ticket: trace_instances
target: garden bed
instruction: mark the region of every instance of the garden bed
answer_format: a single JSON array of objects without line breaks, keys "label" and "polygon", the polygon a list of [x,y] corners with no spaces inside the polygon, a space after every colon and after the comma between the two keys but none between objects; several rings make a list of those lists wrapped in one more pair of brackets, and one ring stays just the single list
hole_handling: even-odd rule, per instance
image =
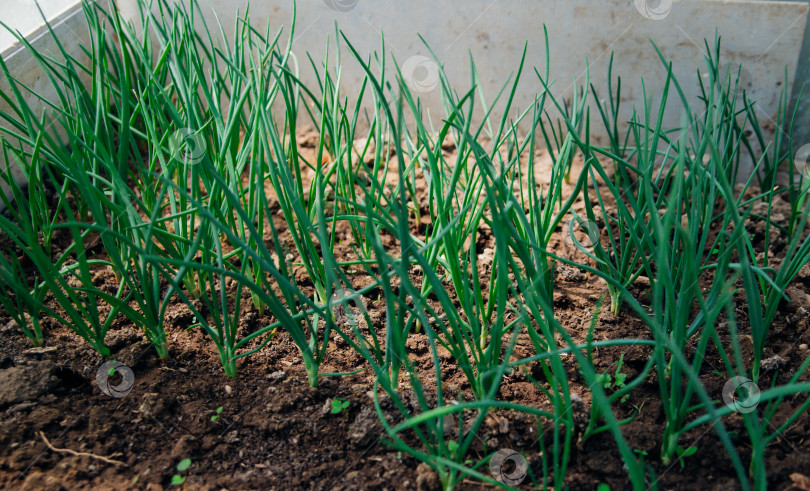
[{"label": "garden bed", "polygon": [[[0,346],[0,376],[4,416],[0,434],[3,449],[0,462],[0,485],[5,488],[85,488],[142,489],[170,485],[178,460],[192,459],[186,485],[199,489],[283,489],[293,487],[317,489],[434,489],[440,485],[435,473],[412,458],[383,445],[384,429],[378,421],[371,396],[375,376],[367,372],[322,380],[316,390],[310,387],[294,342],[282,331],[261,351],[239,363],[237,380],[224,376],[218,359],[201,332],[187,329],[195,317],[182,301],[169,305],[166,316],[171,359],[162,363],[137,327],[124,318],[114,323],[107,341],[112,356],[132,368],[136,379],[131,393],[120,400],[104,394],[95,383],[96,369],[104,360],[70,329],[49,324],[44,348],[32,348],[12,320],[0,314],[0,324],[5,325]],[[735,489],[734,471],[712,429],[699,428],[683,436],[684,443],[699,449],[684,468],[676,463],[665,467],[651,456],[662,489]],[[767,354],[785,359],[774,376],[785,382],[810,354],[809,307],[810,267],[805,266],[796,278],[792,300],[774,321]],[[599,299],[608,293],[602,279],[562,264],[556,273],[554,311],[576,342],[584,343]],[[565,482],[573,489],[593,489],[603,482],[618,490],[631,486],[612,437],[605,433],[576,448]],[[664,428],[656,382],[649,379],[616,408],[619,419],[638,414],[622,431],[635,451],[653,456],[658,452],[658,439]],[[538,424],[533,417],[514,411],[501,411],[490,415],[476,447],[478,457],[484,457],[482,443],[524,451],[531,466],[538,466]],[[806,413],[768,450],[769,487],[784,489],[792,483],[790,475],[810,468],[810,449],[803,435],[810,429],[810,417]],[[648,327],[626,308],[616,317],[604,306],[598,314],[595,340],[649,338]],[[607,347],[594,354],[596,371],[615,374],[617,361],[622,357],[622,373],[632,380],[643,369],[650,350],[642,347]],[[540,390],[520,371],[506,376],[498,396],[502,399],[538,408],[549,403]],[[365,367],[361,356],[336,335],[323,365],[323,372],[350,372]],[[429,381],[432,362],[425,333],[409,334],[409,354]],[[448,390],[472,398],[467,381],[453,366],[453,358],[445,351],[442,357]],[[711,370],[722,363],[716,353],[706,359],[707,371],[700,377],[712,398],[720,400],[725,379]],[[271,322],[249,304],[243,305],[239,331],[246,333]],[[561,226],[550,243],[550,249],[572,260],[583,260],[582,254],[566,240]],[[590,407],[589,391],[570,356],[565,362],[572,389]],[[375,289],[366,295],[368,312],[373,322],[383,324],[385,313],[378,302],[382,292]],[[49,450],[39,432],[55,447],[90,453],[122,462],[118,465]],[[534,354],[527,335],[518,338],[515,359]],[[94,280],[96,286],[115,285],[113,272],[103,269]],[[495,244],[485,233],[476,244],[482,255]],[[730,431],[742,432],[742,418],[728,417],[726,424]],[[333,400],[350,401],[344,413],[332,414]],[[318,141],[316,132],[303,133],[298,141]],[[357,287],[369,282],[362,274],[350,276]],[[472,479],[459,483],[463,489],[483,486]],[[314,148],[301,147],[302,156],[313,158]],[[540,175],[550,172],[550,159],[547,166],[538,168]],[[573,209],[584,214],[580,200]],[[752,233],[762,225],[750,223]],[[728,331],[718,334],[727,342]]]},{"label": "garden bed", "polygon": [[[29,185],[16,185],[8,168],[1,177],[11,188],[1,234],[0,276],[7,287],[0,294],[0,485],[9,488],[347,488],[552,487],[578,489],[723,489],[808,488],[808,408],[810,240],[806,226],[810,183],[792,160],[792,127],[766,142],[755,108],[739,87],[740,74],[721,70],[719,39],[706,57],[708,76],[700,109],[689,106],[669,68],[657,116],[646,103],[620,132],[621,87],[608,83],[607,101],[588,107],[589,86],[565,102],[554,97],[547,69],[534,71],[544,89],[532,107],[514,110],[511,97],[525,66],[503,88],[504,118],[495,120],[480,93],[453,91],[437,64],[447,115],[433,121],[422,113],[411,79],[397,69],[395,78],[344,44],[367,75],[363,86],[376,108],[360,125],[362,93],[354,101],[339,96],[339,73],[319,72],[320,87],[303,86],[287,45],[245,27],[227,49],[200,38],[192,10],[157,4],[162,16],[142,10],[142,30],[122,24],[118,14],[85,4],[86,21],[99,42],[86,51],[98,64],[61,63],[29,47],[61,96],[56,129],[28,108],[19,85],[5,99],[13,111],[0,114],[3,156],[21,166]],[[663,129],[661,116],[667,105],[683,105],[684,126]],[[605,127],[606,145],[589,141],[597,117]],[[750,180],[738,172],[746,157],[758,163]],[[779,118],[789,114],[784,93]]]}]

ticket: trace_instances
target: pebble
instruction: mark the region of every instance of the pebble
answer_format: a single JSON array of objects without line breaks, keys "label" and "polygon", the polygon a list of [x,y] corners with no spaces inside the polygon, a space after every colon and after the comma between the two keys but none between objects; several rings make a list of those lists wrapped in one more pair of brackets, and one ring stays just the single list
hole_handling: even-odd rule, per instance
[{"label": "pebble", "polygon": [[417,466],[417,477],[416,481],[417,485],[417,491],[431,491],[441,489],[441,483],[437,474],[429,465],[423,462]]},{"label": "pebble", "polygon": [[276,381],[277,380],[283,379],[285,375],[285,372],[281,370],[274,372],[266,376],[267,379]]},{"label": "pebble", "polygon": [[226,394],[231,395],[232,393],[232,387],[229,385],[225,385],[224,389],[226,393]]},{"label": "pebble", "polygon": [[321,409],[321,414],[324,415],[331,413],[332,407],[332,399],[327,399]]},{"label": "pebble", "polygon": [[764,373],[770,372],[780,368],[788,362],[782,357],[778,355],[773,356],[768,358],[761,361],[761,368]]},{"label": "pebble", "polygon": [[641,275],[639,276],[638,276],[634,284],[636,286],[639,288],[644,289],[648,289],[651,287],[651,283],[648,277]]}]

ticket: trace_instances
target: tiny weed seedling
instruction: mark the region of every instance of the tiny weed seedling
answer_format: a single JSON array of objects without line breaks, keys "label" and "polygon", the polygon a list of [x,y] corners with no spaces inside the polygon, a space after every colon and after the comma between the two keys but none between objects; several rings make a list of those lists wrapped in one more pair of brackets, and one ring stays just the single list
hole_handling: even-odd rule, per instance
[{"label": "tiny weed seedling", "polygon": [[[616,370],[613,376],[606,372],[597,375],[597,382],[604,390],[619,389],[626,387],[626,374],[622,373],[623,359],[623,353],[615,363],[617,366]],[[625,402],[629,399],[629,394],[625,394],[621,399],[621,402]]]},{"label": "tiny weed seedling", "polygon": [[612,385],[612,380],[611,375],[606,372],[597,375],[596,380],[599,385],[604,389],[610,389]]},{"label": "tiny weed seedling", "polygon": [[350,405],[350,401],[345,399],[336,398],[332,400],[330,414],[338,414],[344,411],[348,413],[348,409]]},{"label": "tiny weed seedling", "polygon": [[[623,353],[619,359],[616,363],[617,367],[616,371],[614,375],[614,386],[617,388],[624,388],[626,385],[625,381],[627,376],[625,373],[622,373],[623,359]],[[621,397],[621,402],[624,403],[629,399],[629,393]]]},{"label": "tiny weed seedling", "polygon": [[186,473],[189,468],[191,464],[191,458],[186,458],[177,463],[176,469],[178,473],[173,475],[171,481],[171,485],[175,486],[179,486],[184,484],[187,478],[187,474]]},{"label": "tiny weed seedling", "polygon": [[616,371],[614,375],[614,386],[621,388],[625,387],[626,374],[622,373],[623,359],[623,353],[619,359],[616,363],[617,367]]},{"label": "tiny weed seedling", "polygon": [[210,419],[213,422],[217,421],[221,415],[221,414],[223,411],[223,407],[221,406],[215,410],[215,414],[212,415]]}]

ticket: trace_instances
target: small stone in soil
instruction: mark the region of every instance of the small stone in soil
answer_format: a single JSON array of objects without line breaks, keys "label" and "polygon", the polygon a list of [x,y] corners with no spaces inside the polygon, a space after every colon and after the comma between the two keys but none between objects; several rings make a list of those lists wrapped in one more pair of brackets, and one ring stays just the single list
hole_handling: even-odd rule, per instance
[{"label": "small stone in soil", "polygon": [[27,401],[36,399],[54,389],[59,385],[59,381],[54,374],[55,368],[53,363],[49,362],[36,363],[13,367],[0,371],[0,408]]},{"label": "small stone in soil", "polygon": [[417,467],[417,491],[431,491],[441,489],[441,484],[437,475],[430,466],[425,463],[420,463]]},{"label": "small stone in soil", "polygon": [[266,378],[270,380],[277,381],[283,379],[285,376],[285,372],[280,370],[267,375]]},{"label": "small stone in soil", "polygon": [[775,370],[781,367],[787,363],[787,360],[778,355],[773,356],[768,358],[761,361],[761,369],[763,373],[767,373]]}]

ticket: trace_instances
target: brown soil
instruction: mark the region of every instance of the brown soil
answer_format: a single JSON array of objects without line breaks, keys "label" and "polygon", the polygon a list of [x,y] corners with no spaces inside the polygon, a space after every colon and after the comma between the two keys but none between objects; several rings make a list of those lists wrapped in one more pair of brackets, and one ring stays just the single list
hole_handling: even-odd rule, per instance
[{"label": "brown soil", "polygon": [[[166,324],[171,360],[162,364],[140,331],[123,319],[117,320],[107,338],[114,358],[130,366],[136,376],[132,393],[120,399],[104,395],[95,383],[96,370],[105,361],[66,327],[48,325],[45,348],[35,349],[3,312],[0,316],[0,402],[0,488],[9,489],[161,489],[169,486],[178,461],[191,457],[186,486],[195,489],[433,489],[438,480],[415,459],[388,448],[370,394],[374,378],[369,370],[338,378],[322,378],[318,389],[310,389],[297,349],[285,332],[278,332],[261,352],[238,362],[239,378],[224,377],[217,354],[201,330],[186,330],[194,318],[184,305],[171,306]],[[656,380],[652,375],[622,403],[615,405],[616,416],[621,419],[640,409],[637,418],[621,428],[631,447],[647,453],[661,489],[736,489],[740,487],[729,460],[712,427],[703,426],[682,437],[682,444],[699,448],[684,470],[678,462],[665,468],[657,457],[664,421]],[[810,353],[807,289],[810,285],[810,268],[805,267],[795,281],[791,295],[794,301],[782,308],[772,328],[767,356],[779,354],[785,362],[775,377],[783,384]],[[631,487],[612,436],[603,432],[574,450],[565,483],[572,489],[593,489],[606,482],[615,490]],[[583,342],[598,298],[606,291],[601,280],[567,266],[558,266],[554,303],[557,317],[577,342]],[[525,452],[535,475],[541,475],[537,420],[524,414],[502,411],[490,415],[473,451],[483,458],[483,448],[510,448]],[[804,414],[766,451],[770,488],[786,489],[792,473],[810,474],[810,416]],[[616,317],[603,307],[595,330],[596,340],[651,337],[648,329],[627,308]],[[644,367],[649,350],[637,346],[599,349],[594,354],[597,371],[612,373],[621,354],[629,381]],[[523,371],[507,375],[499,393],[502,399],[541,408],[549,402]],[[335,335],[321,372],[346,372],[366,367],[362,358]],[[426,335],[413,332],[408,340],[412,359],[428,383],[433,365]],[[716,353],[710,353],[700,378],[713,398],[720,401],[724,378],[711,371],[723,365]],[[741,417],[732,414],[723,421],[737,437],[736,447],[746,465],[749,453]],[[564,358],[573,390],[590,405],[590,396],[572,358]],[[445,387],[471,397],[464,376],[447,363]],[[241,322],[246,333],[267,324],[246,301]],[[584,258],[565,244],[560,230],[551,247],[563,256]],[[377,299],[381,292],[371,292],[367,306],[373,321],[385,318]],[[57,448],[103,456],[119,464],[47,448],[41,433]],[[330,404],[335,397],[351,401],[347,412],[330,414]],[[529,339],[519,338],[515,357],[534,355]],[[786,400],[781,411],[796,408],[805,398]],[[459,489],[490,488],[468,479]],[[96,280],[111,281],[103,271]],[[481,248],[491,247],[485,234]],[[742,309],[741,331],[747,327]],[[221,405],[222,413],[212,420]]]}]

